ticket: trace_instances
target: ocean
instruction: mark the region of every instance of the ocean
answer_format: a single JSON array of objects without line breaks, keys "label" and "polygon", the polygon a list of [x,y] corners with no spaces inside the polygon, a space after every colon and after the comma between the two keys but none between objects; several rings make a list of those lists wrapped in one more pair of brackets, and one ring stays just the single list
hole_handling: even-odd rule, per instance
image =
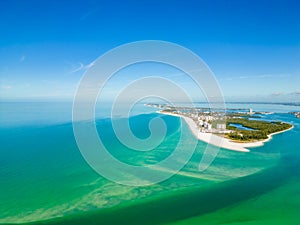
[{"label": "ocean", "polygon": [[[294,124],[292,130],[276,135],[262,147],[252,148],[250,154],[221,149],[213,162],[205,172],[199,172],[198,167],[207,144],[198,140],[195,151],[188,163],[175,175],[164,181],[153,185],[139,187],[122,185],[110,181],[96,173],[86,162],[80,153],[73,134],[72,117],[72,102],[0,102],[0,109],[0,224],[173,224],[243,224],[247,225],[272,224],[299,224],[300,192],[300,120],[287,112],[300,110],[300,106],[272,104],[241,104],[229,103],[228,108],[251,108],[255,111],[273,111],[272,115],[262,115],[263,119],[284,121]],[[166,138],[154,149],[147,152],[137,152],[121,144],[114,133],[108,105],[102,104],[96,110],[97,132],[112,155],[122,162],[138,166],[155,164],[167,158],[183,136],[188,143],[194,142],[195,138],[184,122],[180,118],[156,113],[154,109],[140,104],[132,111],[129,120],[132,131],[139,138],[146,138],[151,134],[148,125],[153,118],[160,118],[165,122],[167,129]],[[125,113],[121,112],[116,121],[128,120]],[[172,173],[169,168],[160,168],[158,173]],[[128,174],[124,174],[125,178],[132,179]],[[185,149],[191,148],[187,143]],[[87,123],[91,121],[79,121]]]}]

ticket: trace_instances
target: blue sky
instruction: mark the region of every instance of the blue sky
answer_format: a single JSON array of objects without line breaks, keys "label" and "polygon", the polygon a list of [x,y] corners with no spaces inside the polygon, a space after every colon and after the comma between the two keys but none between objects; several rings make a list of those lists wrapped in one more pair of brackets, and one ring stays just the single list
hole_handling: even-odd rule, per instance
[{"label": "blue sky", "polygon": [[190,49],[200,56],[209,66],[218,80],[227,100],[272,101],[300,101],[300,5],[299,1],[284,0],[280,1],[248,1],[244,0],[228,1],[166,1],[157,0],[147,1],[52,1],[12,0],[0,2],[0,95],[2,100],[11,99],[72,99],[79,81],[89,64],[105,52],[119,45],[134,41],[145,40],[161,40],[174,42]]}]

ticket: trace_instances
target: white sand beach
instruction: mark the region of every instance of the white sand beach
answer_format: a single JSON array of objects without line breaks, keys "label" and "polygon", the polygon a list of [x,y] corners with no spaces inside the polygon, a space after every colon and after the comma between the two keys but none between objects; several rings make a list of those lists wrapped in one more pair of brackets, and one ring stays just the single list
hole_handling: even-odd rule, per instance
[{"label": "white sand beach", "polygon": [[[191,118],[180,115],[169,113],[158,111],[158,113],[169,115],[173,116],[182,117],[188,125],[194,136],[200,140],[215,146],[230,150],[238,151],[243,152],[247,152],[251,151],[247,148],[252,147],[257,147],[261,146],[266,142],[270,141],[273,135],[287,131],[287,130],[281,131],[270,135],[268,135],[268,139],[260,141],[246,143],[242,143],[234,142],[226,138],[210,133],[206,133],[200,132],[196,124]],[[293,128],[292,126],[288,131],[289,130]]]}]

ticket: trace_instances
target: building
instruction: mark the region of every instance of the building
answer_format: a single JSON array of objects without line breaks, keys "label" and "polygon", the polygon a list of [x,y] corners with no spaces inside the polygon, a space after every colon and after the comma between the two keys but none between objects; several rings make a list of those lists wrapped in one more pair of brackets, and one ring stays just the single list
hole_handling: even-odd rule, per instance
[{"label": "building", "polygon": [[253,111],[251,107],[249,110],[249,114],[252,115],[253,113]]},{"label": "building", "polygon": [[217,124],[216,128],[219,130],[225,130],[226,128],[226,124]]},{"label": "building", "polygon": [[212,125],[211,124],[207,124],[207,129],[208,131],[212,131]]}]

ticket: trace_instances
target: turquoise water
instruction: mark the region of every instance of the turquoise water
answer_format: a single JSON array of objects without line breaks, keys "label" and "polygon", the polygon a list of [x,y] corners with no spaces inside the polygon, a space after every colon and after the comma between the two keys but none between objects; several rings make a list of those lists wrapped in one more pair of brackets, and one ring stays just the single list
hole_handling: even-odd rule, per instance
[{"label": "turquoise water", "polygon": [[[3,102],[1,109],[5,109],[5,120],[1,116],[0,187],[0,223],[20,223],[33,222],[49,224],[105,224],[174,224],[205,224],[222,224],[231,219],[231,223],[243,224],[242,218],[254,218],[253,200],[260,207],[266,207],[272,198],[279,206],[271,206],[276,209],[265,215],[261,213],[253,224],[259,224],[259,221],[271,221],[279,212],[286,213],[280,205],[300,207],[299,195],[295,195],[300,182],[299,166],[300,160],[300,120],[287,113],[291,108],[280,109],[278,113],[265,116],[271,120],[281,120],[293,123],[294,129],[276,136],[262,147],[251,149],[251,153],[243,153],[225,150],[221,150],[211,166],[204,172],[198,172],[198,166],[206,146],[204,142],[198,142],[195,153],[188,164],[178,174],[159,184],[143,187],[130,187],[113,183],[100,176],[89,167],[82,157],[74,139],[70,115],[70,105],[63,106],[47,104],[10,103],[9,109]],[[97,124],[99,134],[113,155],[124,162],[136,165],[154,164],[168,157],[178,142],[181,133],[188,139],[195,138],[184,123],[180,129],[180,118],[156,114],[146,109],[147,114],[141,114],[143,107],[139,106],[136,114],[130,118],[131,128],[139,138],[144,138],[149,135],[148,122],[155,117],[162,117],[168,128],[168,132],[162,143],[154,150],[146,153],[133,151],[120,144],[114,135],[110,119],[99,116]],[[292,209],[287,216],[281,216],[281,224],[292,224],[299,217]],[[167,168],[161,168],[161,173],[170,172]],[[285,223],[288,216],[290,219],[289,223]],[[44,107],[44,111],[39,111],[40,107]],[[250,224],[246,219],[244,224]],[[10,110],[15,112],[8,115]],[[121,116],[118,120],[125,120]]]}]

